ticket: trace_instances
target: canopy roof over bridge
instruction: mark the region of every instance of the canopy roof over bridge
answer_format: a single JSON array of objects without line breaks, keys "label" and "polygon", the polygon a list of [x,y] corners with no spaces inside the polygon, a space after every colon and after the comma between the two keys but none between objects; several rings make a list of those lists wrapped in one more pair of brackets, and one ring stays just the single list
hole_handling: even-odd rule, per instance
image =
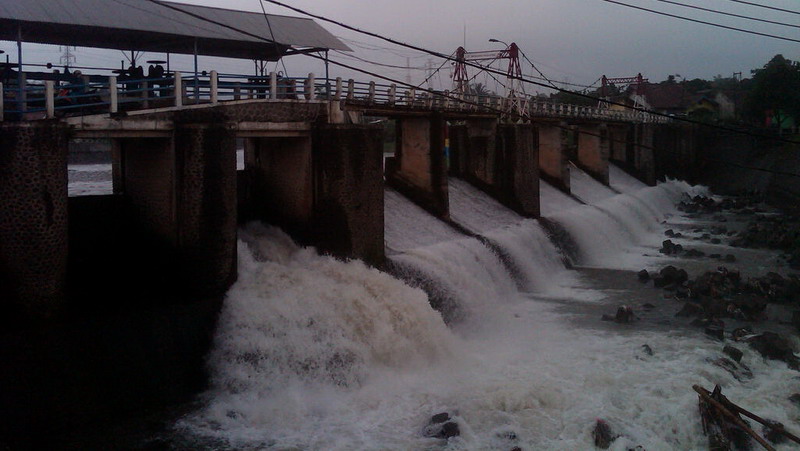
[{"label": "canopy roof over bridge", "polygon": [[[273,15],[160,1],[138,0],[21,0],[0,2],[0,39],[5,40],[116,49],[186,54],[196,53],[203,55],[264,60],[277,60],[283,55],[305,51],[330,49],[351,50],[344,43],[310,19]],[[242,29],[245,33],[224,26]]]}]

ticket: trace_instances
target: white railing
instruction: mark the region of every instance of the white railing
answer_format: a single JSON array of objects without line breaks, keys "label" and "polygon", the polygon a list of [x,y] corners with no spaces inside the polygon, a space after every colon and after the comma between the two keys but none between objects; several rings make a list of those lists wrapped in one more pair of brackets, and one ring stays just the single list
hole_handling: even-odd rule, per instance
[{"label": "white railing", "polygon": [[71,83],[60,86],[49,80],[41,84],[26,84],[23,89],[4,87],[3,92],[6,110],[2,109],[4,99],[0,99],[0,121],[12,115],[28,120],[43,117],[51,118],[61,114],[92,114],[168,107],[179,108],[190,105],[205,104],[215,105],[222,102],[256,99],[273,100],[336,101],[342,104],[376,110],[385,109],[401,110],[406,109],[454,112],[494,114],[526,119],[545,118],[576,118],[630,122],[662,123],[669,121],[665,117],[653,114],[555,103],[528,96],[509,98],[494,95],[486,96],[440,91],[401,89],[397,85],[337,79],[317,79],[313,73],[303,78],[282,77],[273,72],[263,77],[212,72],[205,74],[172,72],[159,79],[121,80],[114,76],[91,82],[87,76],[81,84]]}]

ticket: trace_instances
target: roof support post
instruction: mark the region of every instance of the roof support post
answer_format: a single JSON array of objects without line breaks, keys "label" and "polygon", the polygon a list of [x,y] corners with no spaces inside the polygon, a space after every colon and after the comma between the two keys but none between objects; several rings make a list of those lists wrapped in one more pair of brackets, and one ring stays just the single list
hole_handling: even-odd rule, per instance
[{"label": "roof support post", "polygon": [[0,82],[0,122],[4,122],[4,91],[3,84],[4,83]]},{"label": "roof support post", "polygon": [[48,79],[45,83],[45,98],[46,112],[47,118],[52,118],[56,116],[54,110],[55,106],[54,89],[54,81]]},{"label": "roof support post", "polygon": [[183,89],[182,78],[181,73],[176,71],[174,74],[174,107],[183,107]]},{"label": "roof support post", "polygon": [[22,59],[23,55],[22,48],[22,30],[21,25],[18,25],[17,41],[18,59],[18,94],[17,98],[18,104],[18,110],[23,113],[26,109],[25,100],[25,78],[23,72]]},{"label": "roof support post", "polygon": [[110,112],[113,114],[118,112],[118,100],[117,77],[115,76],[108,77],[109,92],[110,106],[109,104]]},{"label": "roof support post", "polygon": [[193,88],[194,93],[195,103],[199,103],[199,87],[198,70],[199,66],[198,59],[198,54],[197,37],[194,40],[194,90]]},{"label": "roof support post", "polygon": [[273,71],[274,72],[270,72],[270,99],[273,100],[277,99],[278,92],[277,79],[277,73]]},{"label": "roof support post", "polygon": [[210,87],[211,91],[210,95],[212,104],[218,104],[218,74],[216,70],[212,70],[210,73]]}]

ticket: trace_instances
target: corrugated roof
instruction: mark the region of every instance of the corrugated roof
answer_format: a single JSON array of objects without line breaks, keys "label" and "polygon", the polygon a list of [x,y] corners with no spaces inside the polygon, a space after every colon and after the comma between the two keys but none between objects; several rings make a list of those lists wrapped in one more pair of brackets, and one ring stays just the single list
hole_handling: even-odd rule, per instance
[{"label": "corrugated roof", "polygon": [[[23,41],[67,45],[72,45],[129,50],[141,50],[192,54],[197,40],[198,54],[259,59],[274,59],[289,48],[312,48],[350,50],[344,43],[310,19],[257,13],[168,2],[155,3],[147,0],[19,0],[0,2],[0,40],[17,40],[18,27],[21,27]],[[244,31],[244,33],[191,16],[174,8]],[[272,40],[273,35],[275,43],[264,41],[248,34]]]}]

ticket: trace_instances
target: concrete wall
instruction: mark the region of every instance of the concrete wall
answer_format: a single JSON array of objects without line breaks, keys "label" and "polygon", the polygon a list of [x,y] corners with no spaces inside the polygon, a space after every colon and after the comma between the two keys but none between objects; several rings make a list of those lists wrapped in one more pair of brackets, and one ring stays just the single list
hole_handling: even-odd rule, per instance
[{"label": "concrete wall", "polygon": [[624,166],[627,162],[627,152],[629,137],[629,132],[630,126],[626,124],[608,124],[609,142],[609,159]]},{"label": "concrete wall", "polygon": [[608,128],[603,124],[583,124],[578,126],[578,138],[577,159],[576,163],[591,176],[605,185],[609,185],[609,151]]},{"label": "concrete wall", "polygon": [[449,200],[447,186],[447,170],[444,152],[446,123],[439,115],[435,114],[425,118],[414,117],[398,119],[396,157],[387,160],[386,177],[389,184],[434,215],[444,218],[449,218]]},{"label": "concrete wall", "polygon": [[538,124],[539,158],[539,164],[540,174],[542,178],[557,187],[568,193],[570,192],[570,179],[567,150],[569,137],[568,127],[566,123],[562,123],[555,125],[542,122]]},{"label": "concrete wall", "polygon": [[297,229],[302,228],[310,222],[313,212],[312,137],[277,138],[253,138],[245,141],[245,167],[252,178],[252,192],[251,205],[256,217],[280,226]]},{"label": "concrete wall", "polygon": [[175,190],[176,178],[175,157],[172,138],[132,138],[118,140],[122,165],[122,182],[124,195],[132,210],[132,215],[141,228],[172,245],[177,244],[176,194]]},{"label": "concrete wall", "polygon": [[19,314],[32,317],[50,317],[62,306],[65,288],[68,246],[67,229],[67,127],[51,122],[0,124],[0,306],[6,319],[17,318]]}]

